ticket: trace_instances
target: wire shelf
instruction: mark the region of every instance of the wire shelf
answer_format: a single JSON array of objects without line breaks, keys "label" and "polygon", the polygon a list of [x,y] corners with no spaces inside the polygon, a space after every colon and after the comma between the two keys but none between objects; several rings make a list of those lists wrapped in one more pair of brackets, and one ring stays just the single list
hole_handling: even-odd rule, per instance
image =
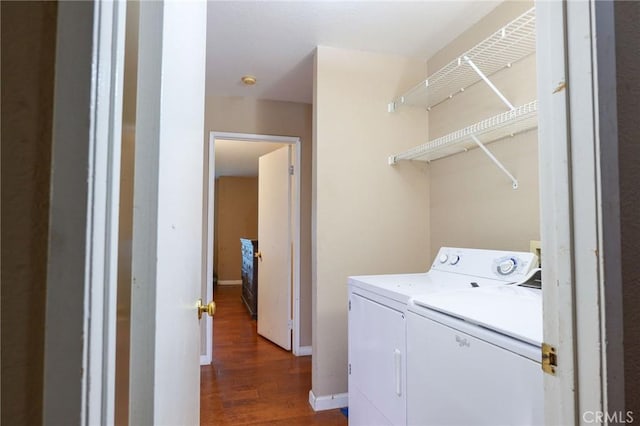
[{"label": "wire shelf", "polygon": [[389,157],[389,164],[394,164],[401,160],[411,160],[430,161],[465,151],[477,146],[471,136],[481,137],[483,143],[489,143],[510,136],[530,130],[537,127],[537,100],[523,105],[504,113],[499,114],[410,149],[402,153]]},{"label": "wire shelf", "polygon": [[443,101],[454,96],[480,80],[479,76],[466,61],[471,60],[485,75],[490,75],[521,60],[535,52],[536,41],[535,8],[532,8],[512,21],[501,29],[445,66],[392,102],[389,107],[390,112],[403,105],[430,108]]}]

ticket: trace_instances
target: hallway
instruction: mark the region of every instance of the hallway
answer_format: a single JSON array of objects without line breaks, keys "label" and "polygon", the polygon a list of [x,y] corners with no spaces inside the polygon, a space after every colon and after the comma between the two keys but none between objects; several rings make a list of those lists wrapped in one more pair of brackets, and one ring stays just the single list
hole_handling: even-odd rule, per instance
[{"label": "hallway", "polygon": [[217,308],[214,323],[213,365],[201,367],[201,425],[347,425],[347,420],[338,409],[315,413],[309,405],[308,397],[311,386],[311,356],[296,357],[256,334],[256,321],[251,319],[241,300],[241,286],[217,286],[215,293]]}]

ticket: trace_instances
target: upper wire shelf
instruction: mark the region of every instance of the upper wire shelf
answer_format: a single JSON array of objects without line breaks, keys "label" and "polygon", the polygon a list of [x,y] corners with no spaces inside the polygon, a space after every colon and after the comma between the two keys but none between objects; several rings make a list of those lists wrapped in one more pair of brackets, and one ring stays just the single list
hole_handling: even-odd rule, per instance
[{"label": "upper wire shelf", "polygon": [[486,75],[490,75],[534,53],[536,46],[535,8],[531,8],[492,35],[440,69],[428,78],[412,88],[389,104],[389,112],[395,111],[401,105],[420,106],[429,109],[439,103],[458,94],[481,79],[480,74],[472,67],[473,63]]},{"label": "upper wire shelf", "polygon": [[482,137],[484,144],[533,129],[537,127],[537,101],[533,101],[509,111],[499,114],[420,145],[401,153],[389,157],[389,164],[395,164],[401,160],[411,160],[430,161],[465,151],[477,146],[474,138]]}]

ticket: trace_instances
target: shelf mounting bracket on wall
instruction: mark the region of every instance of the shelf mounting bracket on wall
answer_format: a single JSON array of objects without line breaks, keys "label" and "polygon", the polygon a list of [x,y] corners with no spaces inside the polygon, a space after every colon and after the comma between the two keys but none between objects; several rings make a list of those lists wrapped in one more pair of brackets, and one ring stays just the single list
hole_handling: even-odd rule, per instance
[{"label": "shelf mounting bracket on wall", "polygon": [[510,110],[514,110],[515,108],[502,93],[489,79],[476,65],[468,56],[464,56],[463,58],[478,75],[491,89],[502,101]]},{"label": "shelf mounting bracket on wall", "polygon": [[513,190],[518,189],[518,181],[491,152],[487,149],[484,145],[473,133],[470,137],[483,151],[492,161],[499,168],[509,177],[512,182],[512,186]]}]

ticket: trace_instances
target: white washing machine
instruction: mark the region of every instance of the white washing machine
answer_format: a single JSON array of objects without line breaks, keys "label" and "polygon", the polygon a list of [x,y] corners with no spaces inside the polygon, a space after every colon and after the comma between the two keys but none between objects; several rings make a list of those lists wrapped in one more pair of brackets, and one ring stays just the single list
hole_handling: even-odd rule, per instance
[{"label": "white washing machine", "polygon": [[407,359],[406,326],[407,305],[411,298],[421,296],[426,299],[438,293],[466,289],[476,290],[502,285],[520,280],[538,263],[534,254],[442,247],[427,273],[387,275],[355,276],[349,278],[349,425],[407,425]]},{"label": "white washing machine", "polygon": [[542,300],[541,289],[513,285],[436,294],[431,297],[416,296],[410,303],[407,318],[408,381],[407,388],[408,425],[461,425],[544,425],[543,394],[543,379],[541,367],[542,319]]}]

